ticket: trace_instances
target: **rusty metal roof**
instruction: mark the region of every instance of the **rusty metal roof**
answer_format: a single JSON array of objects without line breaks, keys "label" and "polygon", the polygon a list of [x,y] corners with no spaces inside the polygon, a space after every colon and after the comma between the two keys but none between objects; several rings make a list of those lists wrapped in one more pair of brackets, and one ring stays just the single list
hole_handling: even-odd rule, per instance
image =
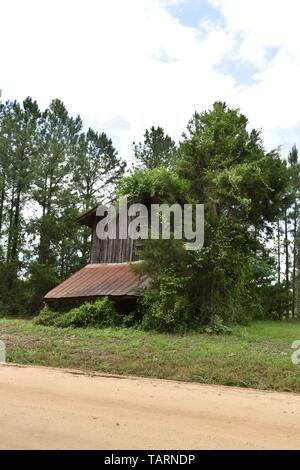
[{"label": "rusty metal roof", "polygon": [[132,269],[129,263],[104,263],[102,264],[89,264],[64,281],[45,295],[46,300],[66,298],[91,297],[98,296],[137,296],[139,290],[144,288],[149,284],[150,280],[148,276],[135,273]]}]

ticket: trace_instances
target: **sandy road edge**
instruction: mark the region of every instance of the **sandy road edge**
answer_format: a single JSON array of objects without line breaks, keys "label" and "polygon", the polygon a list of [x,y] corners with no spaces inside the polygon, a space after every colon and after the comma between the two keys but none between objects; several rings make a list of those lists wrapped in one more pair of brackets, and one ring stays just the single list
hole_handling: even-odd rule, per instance
[{"label": "sandy road edge", "polygon": [[81,376],[97,378],[115,379],[150,382],[186,385],[193,387],[205,387],[217,390],[242,392],[247,393],[278,395],[283,394],[290,396],[300,397],[300,393],[285,391],[270,390],[247,387],[228,386],[220,384],[211,384],[199,382],[188,381],[169,379],[165,379],[157,377],[114,374],[104,373],[105,372],[90,371],[78,369],[74,369],[46,366],[35,364],[26,364],[12,363],[0,363],[0,367],[9,368],[16,368],[39,369],[46,371],[52,371],[64,374],[69,374],[75,376]]}]

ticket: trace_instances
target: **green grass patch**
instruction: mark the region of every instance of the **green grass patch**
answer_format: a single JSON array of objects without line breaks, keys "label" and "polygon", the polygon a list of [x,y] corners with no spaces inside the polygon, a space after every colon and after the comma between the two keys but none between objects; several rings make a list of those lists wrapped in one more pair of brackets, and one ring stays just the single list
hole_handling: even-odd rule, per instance
[{"label": "green grass patch", "polygon": [[7,362],[79,369],[90,372],[94,371],[115,374],[126,374],[215,384],[230,385],[271,390],[300,392],[300,366],[295,366],[291,361],[291,345],[293,341],[300,338],[300,322],[293,321],[279,322],[265,321],[255,322],[248,326],[235,326],[230,336],[191,333],[184,335],[164,334],[121,328],[94,329],[68,328],[64,329],[37,325],[31,320],[0,319],[0,339],[7,343]]}]

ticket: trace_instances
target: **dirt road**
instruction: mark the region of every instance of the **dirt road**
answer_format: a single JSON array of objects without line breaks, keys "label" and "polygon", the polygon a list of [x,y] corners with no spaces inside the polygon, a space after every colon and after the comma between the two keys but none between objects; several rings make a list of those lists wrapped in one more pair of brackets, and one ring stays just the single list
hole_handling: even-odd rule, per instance
[{"label": "dirt road", "polygon": [[243,449],[300,448],[300,395],[277,393],[149,379],[90,376],[47,368],[0,365],[0,449],[161,449]]}]

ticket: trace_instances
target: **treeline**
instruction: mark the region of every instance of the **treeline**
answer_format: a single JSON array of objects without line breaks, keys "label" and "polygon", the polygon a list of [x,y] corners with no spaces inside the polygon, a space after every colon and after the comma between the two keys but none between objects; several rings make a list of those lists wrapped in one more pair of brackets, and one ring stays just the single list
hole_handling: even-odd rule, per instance
[{"label": "treeline", "polygon": [[288,296],[286,307],[286,312],[290,313],[292,317],[300,315],[300,259],[299,255],[300,251],[299,220],[300,198],[300,164],[298,150],[294,145],[289,153],[287,161],[289,177],[289,185],[277,223],[277,284],[284,286]]},{"label": "treeline", "polygon": [[89,231],[78,227],[75,218],[82,212],[112,197],[117,182],[124,172],[126,164],[119,157],[111,141],[106,134],[89,129],[85,133],[80,117],[73,118],[60,100],[53,100],[45,111],[40,110],[37,102],[28,97],[22,104],[15,101],[0,104],[0,312],[13,314],[32,313],[40,308],[43,295],[57,283],[88,262],[89,252]]},{"label": "treeline", "polygon": [[118,155],[111,140],[106,134],[89,129],[85,131],[80,117],[72,118],[61,101],[55,99],[45,111],[40,110],[37,103],[28,97],[22,104],[15,101],[0,104],[0,312],[7,314],[32,314],[41,309],[43,294],[89,261],[90,231],[76,224],[76,216],[104,201],[110,201],[121,195],[127,195],[131,201],[150,203],[205,203],[205,244],[203,249],[195,252],[185,250],[180,240],[147,241],[141,247],[142,269],[153,277],[152,287],[142,298],[137,318],[146,327],[172,330],[179,326],[183,328],[199,324],[246,321],[252,318],[298,316],[300,309],[300,243],[299,218],[300,164],[296,147],[292,148],[287,159],[281,157],[279,149],[266,152],[260,132],[248,129],[248,119],[237,110],[228,108],[225,103],[215,103],[210,111],[194,114],[178,146],[161,127],[146,129],[143,142],[133,143],[134,164],[129,175],[125,175],[126,164]]}]

